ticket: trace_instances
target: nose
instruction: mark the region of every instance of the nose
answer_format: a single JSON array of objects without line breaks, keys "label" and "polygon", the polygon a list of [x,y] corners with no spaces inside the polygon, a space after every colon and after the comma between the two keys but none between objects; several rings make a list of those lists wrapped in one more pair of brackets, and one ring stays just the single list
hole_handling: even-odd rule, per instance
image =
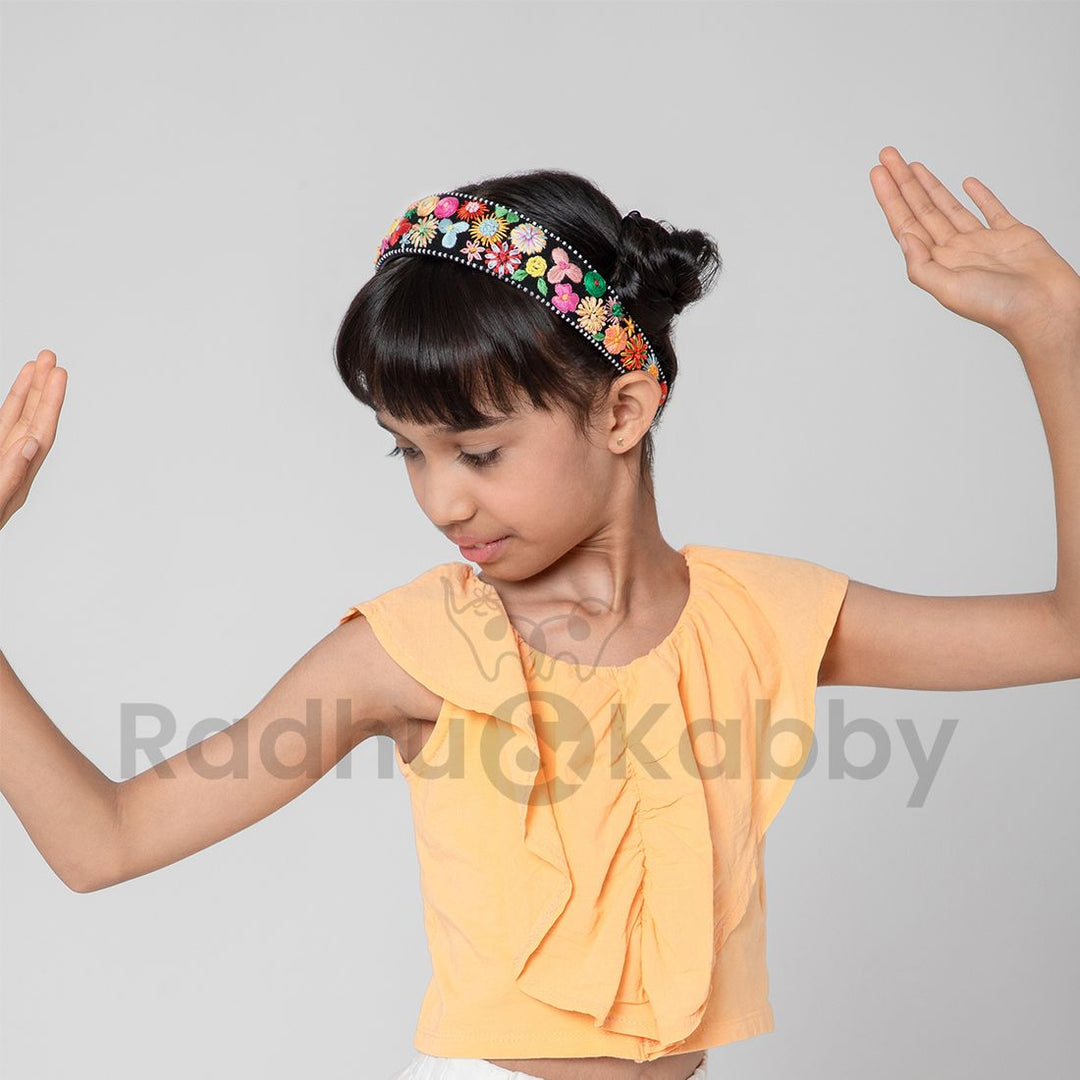
[{"label": "nose", "polygon": [[471,492],[468,477],[463,475],[464,471],[451,465],[441,468],[428,464],[422,480],[422,491],[416,494],[427,517],[442,531],[467,531],[467,523],[476,518],[476,502]]}]

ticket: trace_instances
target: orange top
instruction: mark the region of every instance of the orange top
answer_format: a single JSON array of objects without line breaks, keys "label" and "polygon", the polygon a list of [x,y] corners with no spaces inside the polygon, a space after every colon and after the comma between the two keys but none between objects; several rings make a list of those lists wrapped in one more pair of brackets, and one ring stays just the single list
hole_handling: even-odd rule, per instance
[{"label": "orange top", "polygon": [[714,1046],[773,1030],[765,952],[764,835],[810,753],[817,671],[847,587],[847,575],[798,558],[689,544],[681,550],[690,570],[690,597],[672,632],[658,647],[624,665],[584,667],[534,651],[511,624],[497,592],[464,562],[445,563],[352,609],[339,622],[364,614],[383,646],[402,668],[444,700],[428,742],[411,764],[394,752],[410,790],[432,974],[422,1005],[413,1045],[422,1052],[448,1057],[617,1057],[643,1061]]}]

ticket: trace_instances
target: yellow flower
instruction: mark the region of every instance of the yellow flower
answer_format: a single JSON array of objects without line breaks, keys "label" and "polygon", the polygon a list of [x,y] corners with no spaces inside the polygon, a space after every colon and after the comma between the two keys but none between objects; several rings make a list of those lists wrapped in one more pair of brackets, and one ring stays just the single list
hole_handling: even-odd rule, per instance
[{"label": "yellow flower", "polygon": [[594,296],[587,296],[581,300],[576,310],[579,325],[586,331],[590,333],[597,333],[603,328],[605,320],[605,307],[603,301]]},{"label": "yellow flower", "polygon": [[537,255],[532,257],[527,260],[525,269],[530,276],[536,277],[540,277],[544,275],[547,269],[547,260],[542,256]]},{"label": "yellow flower", "polygon": [[439,200],[436,196],[429,196],[417,202],[416,207],[417,213],[419,217],[425,217],[433,211]]}]

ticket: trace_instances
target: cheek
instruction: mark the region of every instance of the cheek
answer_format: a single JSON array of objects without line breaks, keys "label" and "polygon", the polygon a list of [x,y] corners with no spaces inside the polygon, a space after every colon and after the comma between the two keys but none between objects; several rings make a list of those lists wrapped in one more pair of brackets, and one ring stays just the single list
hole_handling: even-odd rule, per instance
[{"label": "cheek", "polygon": [[587,462],[580,455],[565,452],[549,455],[540,468],[531,470],[528,476],[522,480],[522,488],[528,488],[528,495],[522,492],[518,500],[535,508],[536,516],[553,515],[558,518],[573,517],[576,509],[589,505],[595,498],[597,479],[589,474]]}]

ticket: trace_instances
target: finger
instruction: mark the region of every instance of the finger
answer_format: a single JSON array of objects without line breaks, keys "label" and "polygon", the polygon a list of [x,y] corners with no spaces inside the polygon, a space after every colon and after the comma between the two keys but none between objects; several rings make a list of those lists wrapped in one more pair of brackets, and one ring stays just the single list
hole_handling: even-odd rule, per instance
[{"label": "finger", "polygon": [[[67,374],[66,369],[55,366],[50,372],[34,415],[25,429],[25,436],[34,438],[39,446],[29,461],[29,468],[22,473],[19,481],[24,487],[24,492],[29,489],[55,441],[58,418],[65,394]],[[26,439],[16,439],[16,450],[8,447],[6,452],[19,454]]]},{"label": "finger", "polygon": [[935,244],[942,245],[957,231],[949,219],[937,208],[926,189],[896,148],[888,146],[879,153],[879,159],[889,172],[914,218],[918,221]]},{"label": "finger", "polygon": [[35,472],[41,464],[54,442],[60,413],[66,392],[67,370],[61,367],[54,367],[49,373],[47,381],[39,398],[36,410],[28,423],[28,432],[38,440],[41,449],[34,459],[33,468]]},{"label": "finger", "polygon": [[870,176],[876,197],[884,212],[892,234],[897,241],[903,233],[914,233],[928,246],[934,242],[930,234],[914,215],[886,167],[879,164],[870,169]]},{"label": "finger", "polygon": [[7,445],[8,433],[13,429],[16,422],[23,413],[27,396],[34,373],[35,361],[27,361],[20,370],[13,383],[0,409],[0,447]]},{"label": "finger", "polygon": [[910,168],[920,181],[937,208],[943,213],[958,232],[966,233],[986,228],[982,222],[962,204],[958,200],[940,180],[921,162],[912,162]]},{"label": "finger", "polygon": [[967,177],[963,183],[965,189],[976,205],[984,215],[992,228],[1003,229],[1020,223],[1004,206],[987,186],[974,177]]},{"label": "finger", "polygon": [[31,423],[50,373],[56,366],[56,355],[50,350],[40,350],[34,364],[34,374],[26,398],[20,420],[27,425]]}]

